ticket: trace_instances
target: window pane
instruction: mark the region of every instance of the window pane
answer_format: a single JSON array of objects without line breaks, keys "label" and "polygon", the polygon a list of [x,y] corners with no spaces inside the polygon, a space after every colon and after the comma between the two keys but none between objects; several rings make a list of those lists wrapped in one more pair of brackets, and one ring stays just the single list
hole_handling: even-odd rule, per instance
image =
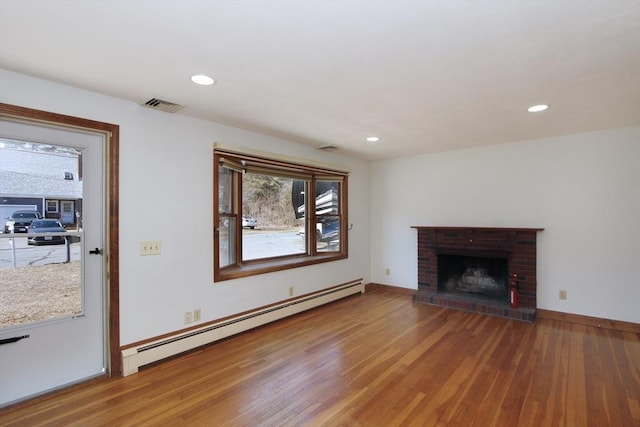
[{"label": "window pane", "polygon": [[318,252],[323,252],[340,251],[340,221],[339,217],[317,217],[317,231],[316,248]]},{"label": "window pane", "polygon": [[47,206],[46,211],[50,213],[57,213],[58,211],[58,202],[55,200],[47,200]]},{"label": "window pane", "polygon": [[316,215],[337,215],[340,213],[339,204],[339,192],[340,182],[334,181],[317,181],[315,190],[316,198]]},{"label": "window pane", "polygon": [[235,217],[222,217],[219,222],[218,231],[219,229],[219,267],[224,267],[236,263],[235,254],[236,245],[235,240],[235,233],[236,221]]},{"label": "window pane", "polygon": [[340,251],[340,230],[341,226],[340,221],[340,187],[341,183],[337,181],[317,181],[315,190],[316,194],[316,250],[321,252]]},{"label": "window pane", "polygon": [[0,311],[0,329],[27,324],[77,316],[83,313],[81,269],[81,236],[78,232],[72,236],[63,236],[64,232],[48,233],[46,237],[0,237]]},{"label": "window pane", "polygon": [[294,179],[254,173],[245,173],[242,180],[242,203],[243,215],[253,218],[256,222],[252,230],[248,225],[243,227],[242,238],[242,252],[243,260],[252,260],[287,255],[302,254],[306,253],[305,241],[299,237],[298,232],[304,222],[304,218],[298,219],[293,201],[293,191],[299,191],[299,186],[294,186]]},{"label": "window pane", "polygon": [[233,193],[232,188],[232,176],[233,172],[226,168],[220,167],[219,171],[218,190],[218,199],[219,207],[218,209],[219,213],[233,213],[232,210]]}]

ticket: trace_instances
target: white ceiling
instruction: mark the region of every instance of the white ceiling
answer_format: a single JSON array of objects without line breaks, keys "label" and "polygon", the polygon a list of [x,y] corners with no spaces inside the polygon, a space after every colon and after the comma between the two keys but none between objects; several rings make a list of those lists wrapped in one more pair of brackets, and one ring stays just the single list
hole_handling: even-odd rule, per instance
[{"label": "white ceiling", "polygon": [[[24,1],[0,0],[0,68],[23,73],[138,102],[154,97],[187,105],[177,112],[319,147],[334,143],[345,153],[365,159],[380,159],[640,124],[640,0],[438,1],[186,1]],[[206,73],[218,81],[211,87],[199,87],[190,82],[191,74]],[[536,103],[549,103],[550,110],[531,115],[525,109]],[[363,139],[376,134],[382,141],[371,145]]]}]

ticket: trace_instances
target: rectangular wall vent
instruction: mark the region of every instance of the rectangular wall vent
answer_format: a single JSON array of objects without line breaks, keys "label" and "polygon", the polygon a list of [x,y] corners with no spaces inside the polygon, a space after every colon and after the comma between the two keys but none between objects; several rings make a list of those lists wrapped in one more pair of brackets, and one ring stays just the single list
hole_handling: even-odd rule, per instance
[{"label": "rectangular wall vent", "polygon": [[140,105],[157,110],[164,111],[170,113],[174,113],[178,111],[185,106],[175,103],[171,102],[157,98],[152,98],[148,100],[141,102]]}]

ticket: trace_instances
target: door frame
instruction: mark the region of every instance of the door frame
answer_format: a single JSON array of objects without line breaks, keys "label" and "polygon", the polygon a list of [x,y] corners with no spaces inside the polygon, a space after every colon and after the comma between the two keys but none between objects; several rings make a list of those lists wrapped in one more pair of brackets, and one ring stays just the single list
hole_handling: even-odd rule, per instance
[{"label": "door frame", "polygon": [[8,104],[0,103],[0,117],[9,117],[37,123],[44,123],[92,131],[104,134],[107,146],[105,152],[106,183],[107,187],[106,195],[106,241],[104,245],[105,263],[106,299],[106,340],[105,345],[108,349],[107,372],[110,377],[122,375],[122,363],[119,352],[120,335],[119,314],[119,125],[112,124]]}]

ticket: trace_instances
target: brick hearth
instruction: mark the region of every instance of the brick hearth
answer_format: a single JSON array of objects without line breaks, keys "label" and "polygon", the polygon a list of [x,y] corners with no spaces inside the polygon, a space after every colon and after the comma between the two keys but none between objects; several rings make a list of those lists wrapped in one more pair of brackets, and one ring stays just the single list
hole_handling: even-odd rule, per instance
[{"label": "brick hearth", "polygon": [[[543,229],[521,228],[446,227],[415,226],[418,233],[418,291],[414,294],[413,301],[418,302],[478,312],[520,320],[531,321],[535,320],[536,298],[536,234]],[[519,308],[513,310],[507,301],[488,301],[474,296],[454,295],[438,292],[438,258],[439,254],[481,257],[503,258],[507,259],[508,275],[517,274],[519,283]]]}]

